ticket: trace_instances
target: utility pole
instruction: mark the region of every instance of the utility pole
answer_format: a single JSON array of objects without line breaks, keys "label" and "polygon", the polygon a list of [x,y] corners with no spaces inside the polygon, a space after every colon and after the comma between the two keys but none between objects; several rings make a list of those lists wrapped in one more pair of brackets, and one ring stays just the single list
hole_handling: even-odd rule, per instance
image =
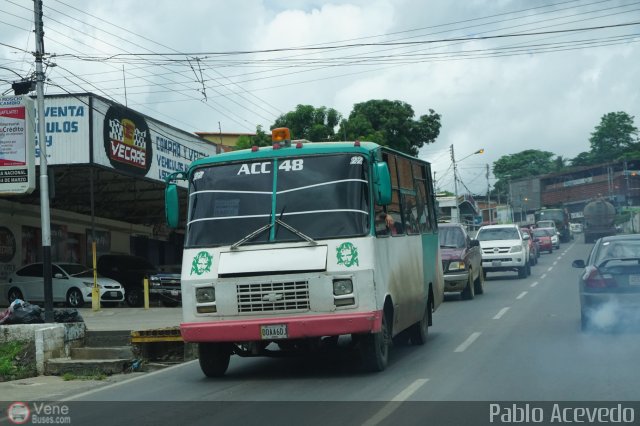
[{"label": "utility pole", "polygon": [[454,181],[454,192],[455,200],[456,218],[455,223],[460,223],[460,219],[458,199],[457,172],[457,165],[455,159],[454,151],[454,147],[452,143],[450,147],[450,148],[453,167]]},{"label": "utility pole", "polygon": [[487,198],[488,218],[488,222],[491,226],[492,220],[490,198],[490,193],[489,172],[489,166],[487,162],[486,166],[486,170],[487,188]]},{"label": "utility pole", "polygon": [[49,184],[47,166],[47,159],[45,125],[44,91],[43,87],[44,83],[44,74],[42,64],[44,52],[44,37],[42,17],[42,0],[34,0],[34,8],[36,43],[35,61],[36,67],[36,84],[38,119],[38,139],[40,150],[40,189],[41,223],[43,258],[43,268],[45,311],[45,322],[53,322],[52,270],[51,259],[51,238],[50,225]]}]

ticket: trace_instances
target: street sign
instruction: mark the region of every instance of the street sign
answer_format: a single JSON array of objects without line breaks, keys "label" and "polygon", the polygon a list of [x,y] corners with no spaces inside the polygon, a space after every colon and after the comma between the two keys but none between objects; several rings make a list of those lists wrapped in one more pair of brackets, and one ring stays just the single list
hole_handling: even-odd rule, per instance
[{"label": "street sign", "polygon": [[34,127],[35,117],[34,102],[25,96],[0,97],[0,195],[14,195],[31,193],[35,188],[35,148]]}]

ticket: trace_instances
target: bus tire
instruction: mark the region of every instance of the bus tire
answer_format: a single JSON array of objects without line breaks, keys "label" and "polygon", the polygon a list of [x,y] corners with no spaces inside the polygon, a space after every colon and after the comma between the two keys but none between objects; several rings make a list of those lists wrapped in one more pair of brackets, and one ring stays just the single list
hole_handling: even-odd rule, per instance
[{"label": "bus tire", "polygon": [[411,341],[413,345],[423,345],[427,342],[428,334],[429,318],[431,306],[431,300],[429,299],[425,308],[425,311],[422,319],[411,326],[410,331],[409,329]]},{"label": "bus tire", "polygon": [[228,367],[231,354],[231,346],[226,343],[211,343],[198,343],[199,362],[202,372],[208,377],[220,377],[224,375]]},{"label": "bus tire", "polygon": [[360,342],[360,349],[364,367],[367,371],[378,372],[383,371],[388,364],[391,341],[391,330],[390,328],[388,314],[385,312],[382,317],[382,326],[380,332],[363,335]]}]

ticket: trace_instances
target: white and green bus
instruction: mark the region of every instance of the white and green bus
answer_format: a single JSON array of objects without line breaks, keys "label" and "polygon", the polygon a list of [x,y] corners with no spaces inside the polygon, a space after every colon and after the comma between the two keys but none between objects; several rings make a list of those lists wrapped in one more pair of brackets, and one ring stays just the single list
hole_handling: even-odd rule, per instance
[{"label": "white and green bus", "polygon": [[167,179],[166,211],[169,227],[177,227],[180,221],[177,181],[186,178],[189,187],[182,275],[183,322],[180,327],[184,341],[198,343],[200,367],[207,377],[221,376],[226,372],[231,355],[248,356],[272,355],[274,351],[290,351],[312,348],[325,341],[336,341],[339,336],[348,335],[361,352],[363,364],[368,370],[381,371],[386,367],[393,337],[419,345],[425,343],[433,313],[443,300],[443,277],[439,249],[433,187],[429,163],[370,142],[340,142],[318,143],[290,141],[288,129],[274,129],[274,146],[226,153],[194,161],[187,172],[175,173]]}]

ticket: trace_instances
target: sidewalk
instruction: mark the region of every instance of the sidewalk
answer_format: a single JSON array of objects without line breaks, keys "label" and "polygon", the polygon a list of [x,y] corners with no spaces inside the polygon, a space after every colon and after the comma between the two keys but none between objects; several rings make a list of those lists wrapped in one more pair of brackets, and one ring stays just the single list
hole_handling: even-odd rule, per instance
[{"label": "sidewalk", "polygon": [[[152,307],[147,310],[140,308],[121,307],[116,308],[103,308],[95,313],[91,308],[82,308],[78,310],[83,318],[88,331],[136,331],[179,326],[182,318],[182,308]],[[54,401],[93,389],[105,386],[146,373],[128,373],[126,374],[116,374],[108,377],[104,380],[72,380],[66,381],[56,376],[41,376],[6,382],[0,382],[0,400],[21,401]],[[7,408],[0,406],[0,412]]]},{"label": "sidewalk", "polygon": [[78,310],[84,320],[88,331],[121,330],[135,331],[179,326],[182,319],[182,308],[152,307],[147,310],[140,308],[119,307],[115,308],[103,308],[99,311],[94,312],[91,308],[82,308]]}]

